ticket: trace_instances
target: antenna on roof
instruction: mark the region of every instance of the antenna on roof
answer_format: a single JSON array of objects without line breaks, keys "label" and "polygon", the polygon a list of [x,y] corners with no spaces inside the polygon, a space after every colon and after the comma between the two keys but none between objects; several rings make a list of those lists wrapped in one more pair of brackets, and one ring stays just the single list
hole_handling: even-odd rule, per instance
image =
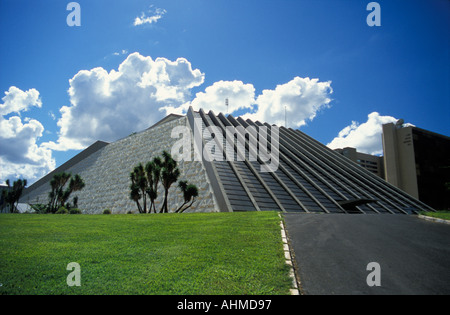
[{"label": "antenna on roof", "polygon": [[225,100],[225,104],[227,108],[227,115],[229,112],[229,101],[227,97]]}]

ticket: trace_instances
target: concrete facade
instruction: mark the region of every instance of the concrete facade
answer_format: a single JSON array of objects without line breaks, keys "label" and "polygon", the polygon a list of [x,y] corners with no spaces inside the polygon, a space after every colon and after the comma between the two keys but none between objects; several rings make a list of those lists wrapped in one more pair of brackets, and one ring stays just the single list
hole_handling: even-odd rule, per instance
[{"label": "concrete facade", "polygon": [[[129,174],[138,163],[144,164],[157,155],[161,156],[163,150],[170,152],[171,148],[177,139],[170,138],[172,129],[177,126],[186,126],[187,118],[183,116],[169,121],[159,123],[153,127],[112,143],[108,144],[65,169],[65,171],[74,174],[79,174],[86,184],[83,190],[74,193],[70,198],[78,195],[78,207],[85,213],[102,213],[104,209],[109,209],[114,213],[126,213],[130,211],[138,213],[136,203],[129,198],[130,186]],[[180,161],[178,166],[181,172],[179,180],[185,180],[196,185],[200,192],[192,208],[197,212],[214,212],[218,211],[215,198],[211,188],[209,180],[202,162],[190,161]],[[32,184],[22,198],[20,202],[47,204],[50,190],[49,179],[37,186]],[[169,192],[169,200],[168,204],[171,211],[176,210],[183,201],[183,197],[177,185],[173,184]],[[156,204],[157,211],[162,203],[164,193],[161,186]]]},{"label": "concrete facade", "polygon": [[[47,204],[51,178],[57,172],[63,171],[80,175],[87,186],[70,197],[78,196],[78,207],[85,213],[102,213],[105,208],[115,213],[137,212],[137,206],[130,198],[130,173],[138,163],[146,163],[165,150],[177,158],[176,149],[184,156],[186,142],[181,141],[180,134],[191,139],[189,156],[178,162],[181,175],[179,179],[195,184],[199,190],[199,195],[189,212],[248,211],[310,212],[323,213],[355,213],[400,214],[417,213],[422,210],[432,210],[429,206],[413,198],[385,181],[366,168],[361,167],[300,131],[242,119],[201,110],[195,111],[190,107],[186,116],[170,115],[148,129],[111,143],[97,142],[28,188],[21,199],[22,203]],[[173,183],[169,196],[169,212],[175,211],[184,199],[177,185]],[[224,138],[229,131],[240,140],[245,152],[240,152],[237,160],[238,144],[231,145],[232,153],[227,155]],[[250,154],[251,144],[262,138],[266,140],[258,143],[258,152],[264,152],[255,158]],[[156,207],[161,207],[164,189],[160,186]],[[269,171],[263,167],[269,164],[277,165]],[[203,158],[199,161],[190,161],[194,156]],[[270,149],[270,160],[266,159],[267,153]],[[192,154],[197,148],[200,155]]]},{"label": "concrete facade", "polygon": [[390,123],[383,125],[383,143],[385,175],[386,180],[391,184],[401,189],[410,195],[428,204],[436,209],[450,209],[450,204],[449,192],[446,187],[446,183],[450,182],[450,138],[445,136],[412,126],[403,126],[399,123],[396,124]]},{"label": "concrete facade", "polygon": [[383,144],[384,158],[385,176],[387,181],[406,192],[415,198],[419,198],[417,183],[416,165],[414,155],[414,146],[411,126],[400,128],[392,123],[383,125]]}]

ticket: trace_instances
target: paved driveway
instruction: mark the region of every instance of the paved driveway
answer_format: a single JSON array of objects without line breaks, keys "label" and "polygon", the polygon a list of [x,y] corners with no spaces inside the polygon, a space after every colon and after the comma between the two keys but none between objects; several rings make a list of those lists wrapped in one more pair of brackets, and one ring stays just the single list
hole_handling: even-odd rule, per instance
[{"label": "paved driveway", "polygon": [[[303,294],[450,294],[450,225],[422,220],[412,215],[382,215],[308,214],[285,214],[285,223],[299,272]],[[380,286],[367,286],[366,277],[376,281],[375,269],[366,270],[369,262],[377,262],[380,267]]]}]

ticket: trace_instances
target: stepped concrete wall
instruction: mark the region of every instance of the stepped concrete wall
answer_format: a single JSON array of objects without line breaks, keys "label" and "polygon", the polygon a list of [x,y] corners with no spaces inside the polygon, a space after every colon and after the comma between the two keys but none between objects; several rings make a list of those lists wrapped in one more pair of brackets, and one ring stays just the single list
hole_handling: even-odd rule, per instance
[{"label": "stepped concrete wall", "polygon": [[[129,176],[135,166],[140,162],[144,164],[151,160],[154,156],[161,155],[164,149],[170,152],[173,145],[178,139],[171,138],[171,132],[174,127],[187,125],[187,117],[180,117],[107,145],[69,168],[66,172],[80,175],[86,184],[83,190],[73,193],[70,198],[70,203],[74,196],[78,196],[78,207],[85,213],[93,214],[102,213],[104,209],[109,209],[114,213],[126,213],[130,211],[138,213],[136,203],[129,198],[130,182]],[[178,166],[181,173],[179,180],[185,180],[196,185],[199,190],[199,195],[193,205],[185,212],[215,212],[219,211],[209,180],[202,162],[196,161],[179,161]],[[50,186],[49,182],[27,193],[21,198],[21,202],[28,203],[39,203],[44,204],[48,203],[48,195],[50,191]],[[170,189],[168,205],[171,212],[175,211],[184,201],[183,196],[177,185],[173,184]],[[162,185],[160,184],[156,206],[158,211],[162,204],[164,194]]]}]

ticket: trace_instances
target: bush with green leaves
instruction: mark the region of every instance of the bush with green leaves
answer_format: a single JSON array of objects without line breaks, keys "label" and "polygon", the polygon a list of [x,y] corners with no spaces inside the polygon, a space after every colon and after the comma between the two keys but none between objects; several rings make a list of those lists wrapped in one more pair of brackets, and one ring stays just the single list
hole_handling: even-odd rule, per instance
[{"label": "bush with green leaves", "polygon": [[48,212],[48,205],[40,204],[30,204],[30,207],[34,210],[36,214],[44,214]]},{"label": "bush with green leaves", "polygon": [[59,207],[57,211],[54,213],[59,214],[68,214],[69,212],[64,206],[60,206],[62,207]]},{"label": "bush with green leaves", "polygon": [[69,214],[81,214],[82,212],[80,209],[76,208],[72,208],[69,210]]},{"label": "bush with green leaves", "polygon": [[111,210],[109,209],[104,209],[103,212],[103,214],[111,214]]}]

